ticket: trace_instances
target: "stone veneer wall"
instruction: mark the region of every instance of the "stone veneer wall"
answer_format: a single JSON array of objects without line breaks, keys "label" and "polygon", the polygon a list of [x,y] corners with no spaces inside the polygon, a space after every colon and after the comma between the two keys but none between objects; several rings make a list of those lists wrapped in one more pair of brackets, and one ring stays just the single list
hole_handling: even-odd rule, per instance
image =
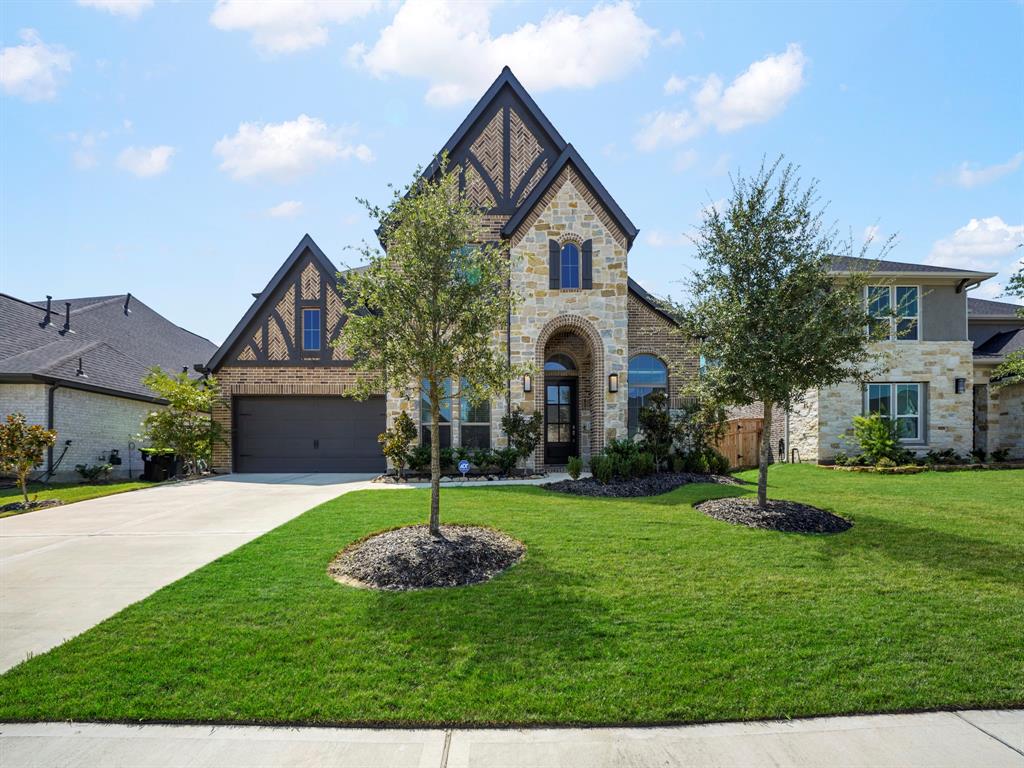
[{"label": "stone veneer wall", "polygon": [[343,395],[350,394],[360,377],[365,375],[349,367],[337,366],[308,366],[284,365],[279,367],[261,366],[224,366],[215,373],[221,388],[221,396],[213,408],[213,419],[221,425],[224,441],[215,445],[213,451],[213,470],[220,472],[232,472],[232,397],[251,395],[304,395],[311,396]]},{"label": "stone veneer wall", "polygon": [[975,430],[976,446],[990,453],[994,450],[1001,449],[1009,450],[1011,458],[1024,458],[1024,384],[1017,384],[995,389],[990,382],[992,366],[977,366],[975,370],[975,413],[976,417]]},{"label": "stone veneer wall", "polygon": [[[550,337],[569,329],[587,341],[593,351],[591,368],[592,406],[589,445],[591,455],[600,451],[608,440],[627,435],[627,387],[624,383],[628,366],[627,254],[625,238],[570,165],[564,169],[514,235],[511,248],[513,288],[523,299],[511,318],[512,362],[516,365],[532,365],[536,368],[534,392],[524,394],[521,379],[512,383],[512,403],[530,411],[543,409],[542,371],[545,348]],[[564,239],[593,240],[593,288],[585,290],[550,290],[548,286],[548,239]],[[611,372],[619,372],[621,384],[617,393],[607,393],[606,377]],[[540,448],[534,462],[544,461]]]},{"label": "stone veneer wall", "polygon": [[817,462],[819,458],[818,429],[818,390],[809,390],[801,401],[795,404],[784,418],[788,418],[789,442],[786,450],[791,457],[795,448],[801,462]]},{"label": "stone veneer wall", "polygon": [[[885,342],[879,345],[888,362],[888,371],[874,376],[873,380],[881,383],[918,382],[925,384],[925,419],[926,441],[923,445],[908,444],[908,448],[917,452],[952,449],[961,454],[969,453],[973,444],[973,358],[972,343],[967,341]],[[863,389],[853,381],[820,391],[817,400],[817,456],[801,455],[802,460],[830,461],[839,451],[853,453],[859,449],[852,439],[852,416],[863,414]],[[966,378],[966,393],[955,394],[955,378]],[[791,440],[794,432],[791,416]]]}]

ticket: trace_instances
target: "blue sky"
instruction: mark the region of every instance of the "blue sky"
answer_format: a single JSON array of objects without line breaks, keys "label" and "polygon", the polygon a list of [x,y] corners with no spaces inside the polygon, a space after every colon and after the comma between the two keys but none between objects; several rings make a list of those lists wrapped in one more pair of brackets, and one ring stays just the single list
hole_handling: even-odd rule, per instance
[{"label": "blue sky", "polygon": [[678,296],[694,264],[685,233],[698,223],[702,206],[727,196],[730,172],[755,170],[762,156],[782,154],[818,180],[832,219],[859,244],[869,228],[900,237],[890,258],[1001,272],[974,295],[995,297],[1021,255],[1024,238],[1024,5],[1019,3],[841,4],[522,3],[461,5],[444,2],[261,3],[149,2],[145,0],[25,3],[5,1],[0,12],[0,290],[28,299],[131,292],[179,324],[220,342],[306,231],[337,264],[355,259],[345,248],[373,235],[355,197],[386,202],[389,182],[402,183],[444,143],[504,63],[511,66],[564,137],[574,144],[641,231],[629,258],[631,274],[652,291]]}]

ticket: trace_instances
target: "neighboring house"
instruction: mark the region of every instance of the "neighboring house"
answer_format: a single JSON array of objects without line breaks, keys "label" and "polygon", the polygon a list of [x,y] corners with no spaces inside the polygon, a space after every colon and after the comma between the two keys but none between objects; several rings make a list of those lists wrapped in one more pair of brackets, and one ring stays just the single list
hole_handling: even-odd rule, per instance
[{"label": "neighboring house", "polygon": [[139,451],[129,452],[129,443],[135,443],[143,417],[156,406],[165,405],[140,383],[148,368],[158,365],[172,373],[207,361],[217,345],[177,326],[129,294],[31,303],[0,293],[0,419],[13,412],[22,412],[29,422],[57,430],[58,440],[40,471],[55,470],[56,479],[75,478],[74,465],[108,463],[113,456],[122,460],[114,469],[118,476],[127,476],[130,460],[136,474],[142,467]]},{"label": "neighboring house", "polygon": [[1011,353],[1024,349],[1024,307],[1010,303],[968,298],[968,335],[974,345],[974,446],[988,452],[998,449],[1007,449],[1015,458],[1024,458],[1024,383],[994,387],[991,381],[992,370]]},{"label": "neighboring house", "polygon": [[[976,434],[987,432],[986,450],[1004,446],[1015,457],[1023,457],[1020,386],[1010,387],[997,394],[989,392],[988,374],[1011,344],[1019,344],[1024,335],[1007,326],[1013,305],[969,299],[967,291],[995,274],[899,262],[836,258],[832,267],[839,280],[852,271],[874,270],[865,298],[870,311],[889,331],[890,340],[875,345],[888,369],[864,387],[852,382],[806,394],[805,401],[783,416],[788,457],[803,461],[830,462],[838,452],[856,453],[851,429],[853,417],[879,411],[894,420],[904,446],[918,454],[951,449],[964,456],[976,446]],[[982,414],[984,427],[976,430],[975,415]]]},{"label": "neighboring house", "polygon": [[[544,438],[533,461],[537,465],[562,465],[573,454],[588,459],[612,440],[635,432],[637,414],[646,395],[661,389],[678,403],[686,380],[697,375],[698,359],[658,303],[628,276],[628,254],[638,231],[571,144],[565,141],[507,67],[441,150],[461,169],[467,194],[484,209],[485,240],[507,240],[511,251],[513,289],[523,298],[503,332],[502,348],[513,364],[532,364],[536,373],[510,382],[505,393],[488,404],[472,405],[457,394],[466,381],[445,383],[453,396],[443,409],[442,444],[493,449],[505,444],[499,421],[514,406],[544,414]],[[215,450],[215,468],[238,471],[381,471],[386,466],[375,438],[402,409],[420,421],[419,391],[395,392],[358,402],[349,395],[358,375],[340,349],[330,346],[344,322],[345,311],[336,289],[336,269],[307,234],[263,290],[208,365],[221,381],[224,400],[214,413],[231,442]]]}]

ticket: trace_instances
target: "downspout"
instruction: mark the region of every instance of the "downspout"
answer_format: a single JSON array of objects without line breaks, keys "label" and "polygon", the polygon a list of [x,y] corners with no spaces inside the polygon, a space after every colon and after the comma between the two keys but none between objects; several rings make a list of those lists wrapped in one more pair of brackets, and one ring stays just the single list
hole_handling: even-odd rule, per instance
[{"label": "downspout", "polygon": [[[56,390],[60,385],[56,382],[50,382],[47,394],[47,429],[52,431],[54,428],[54,395]],[[47,450],[47,457],[48,475],[52,478],[54,470],[53,447],[52,444]]]}]

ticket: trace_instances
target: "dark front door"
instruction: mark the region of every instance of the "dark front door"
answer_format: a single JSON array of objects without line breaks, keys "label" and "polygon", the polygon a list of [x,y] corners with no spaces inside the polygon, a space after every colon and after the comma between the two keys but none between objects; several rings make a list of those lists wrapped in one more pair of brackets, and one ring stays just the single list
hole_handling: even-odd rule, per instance
[{"label": "dark front door", "polygon": [[545,463],[564,466],[570,456],[578,456],[577,427],[577,379],[547,379],[545,383]]},{"label": "dark front door", "polygon": [[385,461],[376,438],[386,428],[385,401],[383,397],[372,397],[362,401],[347,397],[280,396],[276,397],[235,397],[234,420],[235,472],[271,472],[382,472],[385,468]]}]

